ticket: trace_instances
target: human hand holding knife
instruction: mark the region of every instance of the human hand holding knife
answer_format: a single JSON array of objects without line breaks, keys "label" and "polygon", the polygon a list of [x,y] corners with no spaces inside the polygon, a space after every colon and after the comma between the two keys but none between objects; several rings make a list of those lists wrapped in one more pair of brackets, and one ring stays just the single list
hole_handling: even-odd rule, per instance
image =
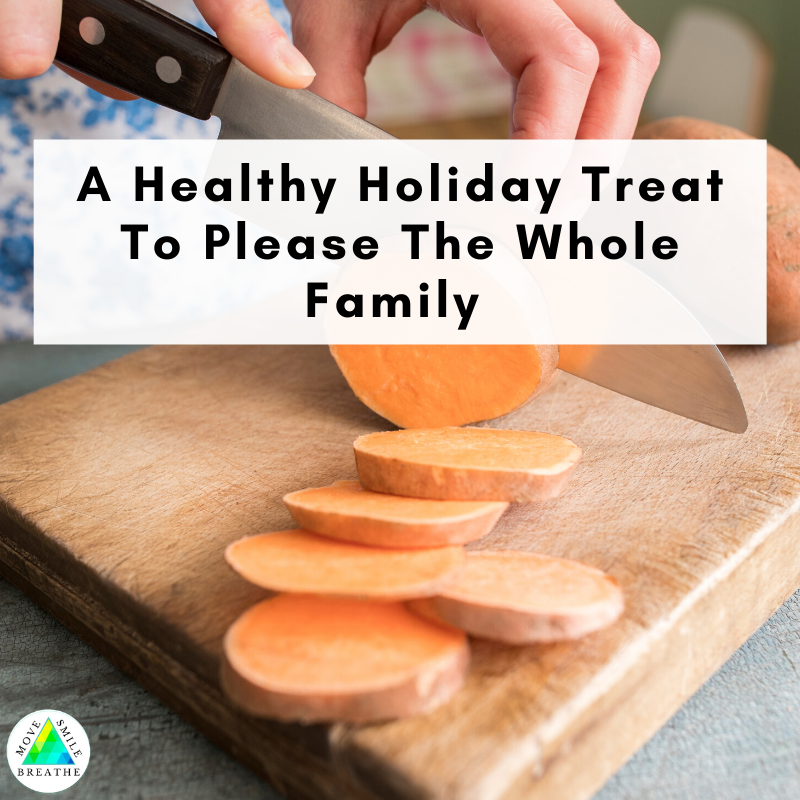
[{"label": "human hand holding knife", "polygon": [[[215,38],[140,0],[66,0],[63,8],[60,39],[56,57],[61,64],[125,91],[201,119],[217,115],[222,122],[220,138],[349,138],[362,139],[391,138],[388,134],[311,92],[278,86],[260,77],[231,56]],[[607,388],[704,423],[735,432],[744,432],[748,420],[738,391],[721,353],[713,346],[630,346],[560,347],[559,367]]]},{"label": "human hand holding knife", "polygon": [[[482,36],[515,85],[511,124],[514,138],[597,139],[627,139],[633,135],[645,94],[659,62],[659,49],[653,38],[631,21],[613,0],[327,0],[284,0],[291,14],[295,49],[271,15],[265,0],[196,0],[197,6],[227,52],[259,76],[288,89],[312,86],[313,92],[362,117],[366,113],[364,74],[372,57],[386,47],[407,22],[426,7],[438,11],[472,33]],[[43,73],[53,61],[58,40],[62,0],[0,0],[0,78],[27,78]],[[96,20],[103,29],[112,21],[148,7],[142,2],[65,0],[61,37],[78,36],[71,21]],[[102,34],[97,23],[84,24],[87,44]],[[202,57],[198,40],[188,43],[185,24],[181,44]],[[132,40],[124,56],[143,58]]]}]

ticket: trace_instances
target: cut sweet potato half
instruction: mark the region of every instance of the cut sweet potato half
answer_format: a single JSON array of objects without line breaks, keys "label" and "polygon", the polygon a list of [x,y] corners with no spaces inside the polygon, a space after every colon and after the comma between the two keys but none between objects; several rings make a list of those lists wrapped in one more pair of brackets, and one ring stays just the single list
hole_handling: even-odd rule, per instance
[{"label": "cut sweet potato half", "polygon": [[581,450],[570,439],[546,433],[478,428],[436,428],[374,433],[359,437],[354,444],[358,472],[361,484],[372,491],[416,497],[450,500],[525,502],[546,500],[558,495],[566,483],[581,455]]},{"label": "cut sweet potato half", "polygon": [[259,586],[277,591],[398,600],[433,595],[454,579],[466,560],[464,550],[459,546],[422,549],[396,549],[376,548],[329,538],[301,529],[249,536],[229,545],[225,553],[228,564],[245,579]]},{"label": "cut sweet potato half", "polygon": [[491,530],[508,505],[504,502],[445,501],[405,497],[374,492],[364,489],[358,481],[339,481],[331,486],[304,490],[286,495],[283,499],[296,522],[307,530],[338,539],[372,546],[396,548],[424,548],[463,544],[480,538]]},{"label": "cut sweet potato half", "polygon": [[334,345],[330,349],[341,371],[358,398],[376,413],[402,428],[425,428],[443,426],[458,426],[496,418],[512,411],[537,395],[551,383],[557,372],[558,348],[554,345]]},{"label": "cut sweet potato half", "polygon": [[252,715],[306,723],[338,721],[365,723],[429,712],[451,697],[461,687],[468,667],[469,650],[465,635],[459,630],[423,619],[400,604],[300,595],[279,595],[250,608],[230,628],[225,636],[221,680],[222,688],[235,704]]},{"label": "cut sweet potato half", "polygon": [[623,595],[616,581],[604,572],[574,561],[523,552],[507,551],[475,551],[468,554],[466,567],[455,582],[437,597],[410,601],[409,607],[427,618],[452,624],[473,636],[511,644],[521,644],[575,639],[607,626],[619,617],[624,607]]}]

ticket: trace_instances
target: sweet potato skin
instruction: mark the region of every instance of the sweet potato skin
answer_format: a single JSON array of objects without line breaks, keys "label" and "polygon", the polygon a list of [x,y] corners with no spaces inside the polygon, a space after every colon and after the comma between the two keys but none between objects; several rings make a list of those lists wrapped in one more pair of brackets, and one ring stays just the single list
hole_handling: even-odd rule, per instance
[{"label": "sweet potato skin", "polygon": [[605,627],[616,621],[624,610],[623,596],[620,591],[613,603],[599,604],[580,614],[574,613],[533,615],[513,609],[490,607],[476,603],[468,604],[442,596],[415,599],[407,602],[409,608],[427,619],[460,628],[472,636],[507,644],[518,645],[574,640]]},{"label": "sweet potato skin", "polygon": [[[527,469],[494,471],[480,468],[445,466],[439,464],[411,463],[400,458],[374,453],[360,446],[373,434],[357,438],[354,447],[357,467],[361,483],[372,491],[409,496],[445,500],[471,500],[517,502],[537,502],[551,499],[559,495],[568,482],[581,455],[581,450],[568,440],[564,440],[574,447],[571,464],[552,474],[533,474]],[[483,429],[462,428],[457,430],[466,431]]]},{"label": "sweet potato skin", "polygon": [[[784,344],[800,339],[800,170],[791,159],[772,145],[767,145],[767,341],[771,344]],[[748,135],[730,127],[707,121],[681,117],[674,117],[656,121],[644,126],[636,132],[636,139],[751,139]]]},{"label": "sweet potato skin", "polygon": [[486,475],[479,470],[447,468],[433,465],[407,464],[397,460],[390,460],[367,453],[356,451],[356,462],[361,481],[365,486],[374,491],[407,496],[446,500],[490,500],[523,503],[544,501],[555,498],[561,493],[571,477],[575,464],[555,475],[539,476],[533,482],[528,472],[506,472],[501,475]]},{"label": "sweet potato skin", "polygon": [[768,207],[767,211],[768,229],[767,237],[768,259],[768,307],[767,340],[773,344],[784,344],[800,339],[800,171],[791,159],[773,147],[768,147]]},{"label": "sweet potato skin", "polygon": [[435,525],[411,524],[400,524],[382,520],[366,520],[356,528],[345,515],[322,514],[312,509],[302,509],[295,507],[291,513],[300,526],[327,536],[370,546],[394,548],[431,548],[464,544],[481,538],[491,531],[505,510],[504,506],[482,516],[457,523],[439,523]]},{"label": "sweet potato skin", "polygon": [[[285,495],[284,500],[293,517],[301,527],[338,539],[376,547],[399,548],[430,548],[465,544],[478,539],[490,532],[507,508],[507,503],[495,503],[482,513],[452,521],[444,520],[417,522],[397,521],[364,516],[355,519],[350,515],[312,508],[302,502],[302,491]],[[359,482],[348,482],[357,486]]]},{"label": "sweet potato skin", "polygon": [[732,127],[709,121],[687,117],[678,116],[656,120],[637,129],[633,138],[640,139],[711,139],[730,140],[751,139],[754,138]]},{"label": "sweet potato skin", "polygon": [[272,691],[255,685],[237,673],[224,655],[221,662],[220,677],[221,687],[230,700],[243,711],[254,716],[304,724],[343,722],[358,724],[374,723],[431,712],[446,702],[461,688],[468,670],[470,655],[466,640],[464,646],[429,672],[411,677],[397,686],[356,694],[295,694]]},{"label": "sweet potato skin", "polygon": [[535,390],[520,407],[524,406],[543,392],[552,384],[558,375],[558,369],[559,351],[557,345],[538,345],[537,348],[542,366],[542,374],[538,385]]},{"label": "sweet potato skin", "polygon": [[472,636],[515,645],[576,639],[607,626],[616,620],[624,609],[624,595],[616,580],[601,570],[567,559],[526,552],[480,550],[469,553],[463,576],[437,596],[407,601],[407,607],[426,618],[460,628]]}]

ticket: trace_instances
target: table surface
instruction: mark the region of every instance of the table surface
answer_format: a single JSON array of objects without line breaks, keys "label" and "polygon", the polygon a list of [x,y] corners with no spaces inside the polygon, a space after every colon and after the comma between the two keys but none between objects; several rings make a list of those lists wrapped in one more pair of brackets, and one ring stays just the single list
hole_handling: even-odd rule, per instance
[{"label": "table surface", "polygon": [[[134,798],[144,800],[160,798],[258,798],[280,800],[280,796],[212,744],[7,583],[0,581],[0,730],[4,739],[18,719],[38,708],[56,708],[70,713],[84,725],[92,743],[92,761],[86,776],[63,796],[79,798]],[[800,592],[796,593],[776,613],[634,758],[609,781],[594,800],[677,800],[713,797],[717,800],[788,800],[800,794]],[[0,403],[92,367],[133,348],[91,347],[35,347],[24,342],[0,346]],[[31,797],[8,770],[0,769],[0,797],[13,800]]]}]

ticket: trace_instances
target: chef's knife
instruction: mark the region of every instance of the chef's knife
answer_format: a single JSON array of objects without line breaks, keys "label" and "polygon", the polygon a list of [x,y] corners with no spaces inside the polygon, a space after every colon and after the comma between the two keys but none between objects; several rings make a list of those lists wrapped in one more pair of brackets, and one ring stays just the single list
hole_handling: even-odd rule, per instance
[{"label": "chef's knife", "polygon": [[559,345],[559,368],[599,385],[651,405],[714,427],[737,433],[744,433],[748,426],[747,414],[737,386],[721,353],[715,345]]},{"label": "chef's knife", "polygon": [[[308,91],[283,89],[257,76],[230,55],[215,38],[142,0],[64,0],[57,62],[123,90],[204,121],[213,115],[221,119],[221,139],[391,139],[389,134]],[[580,377],[646,403],[724,430],[741,433],[747,429],[747,416],[737,387],[723,358],[715,346],[628,346],[560,346],[559,367]]]},{"label": "chef's knife", "polygon": [[56,61],[66,66],[133,94],[202,120],[215,116],[222,121],[220,139],[392,139],[389,134],[308,91],[281,88],[257,76],[232,57],[214,37],[142,0],[64,0]]}]

